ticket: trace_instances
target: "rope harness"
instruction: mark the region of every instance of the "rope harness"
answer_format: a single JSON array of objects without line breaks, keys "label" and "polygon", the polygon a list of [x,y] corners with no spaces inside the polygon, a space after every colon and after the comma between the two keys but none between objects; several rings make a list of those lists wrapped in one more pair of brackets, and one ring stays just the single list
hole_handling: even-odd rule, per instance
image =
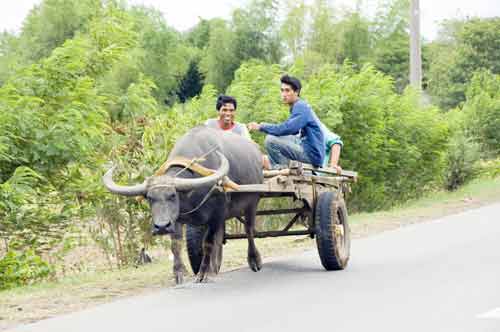
[{"label": "rope harness", "polygon": [[[214,174],[217,171],[205,167],[199,164],[199,162],[206,161],[205,157],[214,152],[218,147],[214,147],[199,157],[190,159],[182,157],[177,157],[169,161],[164,162],[154,174],[156,176],[160,176],[166,173],[169,168],[175,166],[181,166],[183,168],[175,174],[174,178],[181,174],[188,169],[204,177]],[[226,202],[228,199],[227,190],[236,190],[240,187],[236,183],[232,181],[225,175],[223,179],[214,184],[212,187],[200,202],[195,208],[187,212],[179,213],[182,215],[187,215],[195,212],[202,207],[215,191],[219,190],[225,194]],[[164,184],[160,184],[153,187],[168,187],[173,185]]]},{"label": "rope harness", "polygon": [[191,210],[187,212],[183,212],[179,214],[181,215],[187,215],[195,212],[201,208],[205,202],[209,199],[212,194],[217,188],[218,184],[214,184],[214,185],[205,196],[197,206]]}]

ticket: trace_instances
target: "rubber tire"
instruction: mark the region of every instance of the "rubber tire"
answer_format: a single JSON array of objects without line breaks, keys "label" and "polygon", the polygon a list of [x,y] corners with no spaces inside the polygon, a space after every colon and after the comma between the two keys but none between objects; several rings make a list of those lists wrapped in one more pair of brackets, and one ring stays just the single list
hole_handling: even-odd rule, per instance
[{"label": "rubber tire", "polygon": [[[347,209],[343,198],[339,198],[337,192],[325,192],[320,194],[316,207],[315,214],[315,226],[316,240],[318,251],[323,266],[327,271],[336,270],[341,270],[346,267],[350,256],[350,229],[348,223]],[[342,237],[335,236],[334,227],[335,224],[343,224],[344,228],[344,233]]]},{"label": "rubber tire", "polygon": [[[188,257],[193,273],[196,275],[199,271],[203,257],[203,249],[202,247],[203,241],[207,228],[206,226],[195,226],[187,224],[186,227],[186,242]],[[222,254],[223,248],[221,243],[217,251],[218,257],[218,265],[214,269],[217,274],[220,270],[222,259]]]}]

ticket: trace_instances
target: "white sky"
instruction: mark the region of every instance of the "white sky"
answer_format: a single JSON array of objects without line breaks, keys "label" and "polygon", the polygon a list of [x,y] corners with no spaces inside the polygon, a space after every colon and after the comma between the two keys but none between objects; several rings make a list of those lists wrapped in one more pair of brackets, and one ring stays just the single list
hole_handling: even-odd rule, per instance
[{"label": "white sky", "polygon": [[[168,24],[179,30],[185,30],[196,24],[200,17],[208,19],[215,17],[228,18],[232,10],[244,4],[246,0],[129,0],[129,4],[142,4],[155,7],[163,12]],[[459,17],[476,16],[485,17],[500,16],[500,0],[420,0],[422,16],[421,27],[423,36],[428,40],[434,39],[438,29],[438,22],[444,19]],[[19,31],[23,20],[31,8],[42,0],[0,0],[0,30]],[[363,0],[368,12],[372,12],[379,0]],[[334,0],[338,5],[354,6],[356,0]]]}]

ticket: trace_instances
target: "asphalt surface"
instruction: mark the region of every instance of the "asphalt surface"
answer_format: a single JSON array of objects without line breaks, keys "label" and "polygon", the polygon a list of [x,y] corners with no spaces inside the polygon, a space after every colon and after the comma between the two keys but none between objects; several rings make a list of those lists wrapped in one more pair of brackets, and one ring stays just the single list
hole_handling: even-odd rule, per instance
[{"label": "asphalt surface", "polygon": [[500,331],[500,203],[426,223],[409,226],[352,242],[351,260],[345,271],[327,272],[323,270],[316,251],[307,252],[299,256],[277,259],[265,262],[262,272],[254,273],[247,268],[219,275],[213,283],[201,284],[189,283],[181,287],[166,289],[151,295],[135,297],[96,307],[88,310],[18,327],[15,331],[93,331],[162,331],[233,331],[390,331],[440,331],[466,332]]}]

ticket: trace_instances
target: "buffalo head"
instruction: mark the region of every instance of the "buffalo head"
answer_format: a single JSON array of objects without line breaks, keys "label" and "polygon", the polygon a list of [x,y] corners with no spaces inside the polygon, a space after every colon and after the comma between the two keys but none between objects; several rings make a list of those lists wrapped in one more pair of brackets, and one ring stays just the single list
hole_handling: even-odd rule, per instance
[{"label": "buffalo head", "polygon": [[185,192],[195,190],[198,188],[214,185],[226,176],[229,170],[229,162],[223,154],[217,151],[221,161],[219,169],[213,174],[205,177],[197,178],[182,178],[172,177],[168,175],[156,176],[147,179],[141,184],[130,186],[123,186],[116,184],[113,180],[113,172],[115,167],[110,168],[103,176],[103,183],[109,191],[115,194],[127,196],[143,196],[148,200],[151,210],[153,226],[153,234],[157,235],[174,233],[175,229],[175,223],[179,216],[180,212],[180,205],[178,192]]}]

